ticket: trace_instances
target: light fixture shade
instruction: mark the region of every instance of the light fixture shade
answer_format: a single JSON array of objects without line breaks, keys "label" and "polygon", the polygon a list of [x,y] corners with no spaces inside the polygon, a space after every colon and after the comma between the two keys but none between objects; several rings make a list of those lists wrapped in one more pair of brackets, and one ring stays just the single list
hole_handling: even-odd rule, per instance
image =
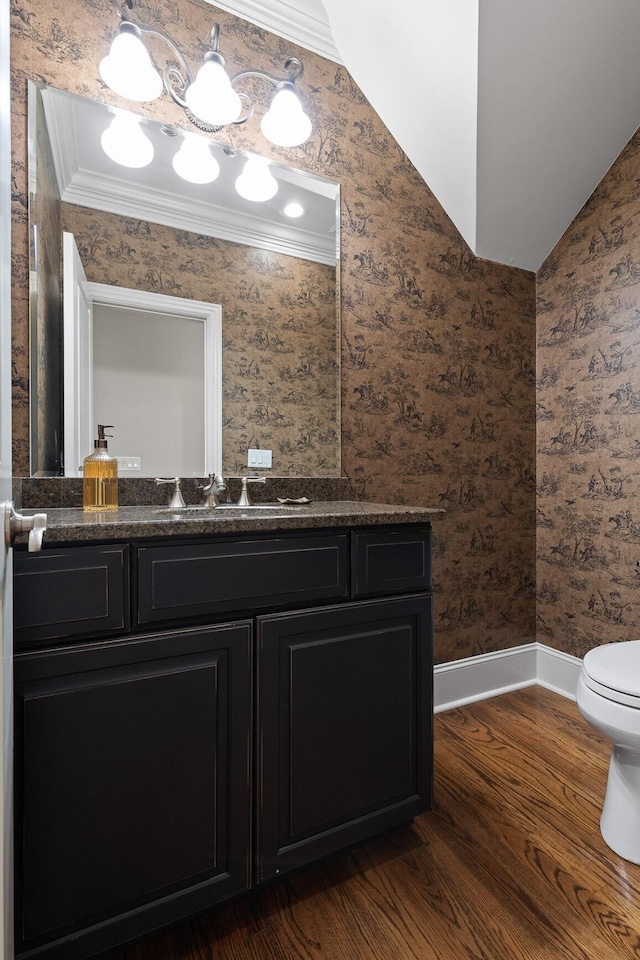
[{"label": "light fixture shade", "polygon": [[304,112],[297,96],[291,87],[285,87],[277,92],[267,112],[262,119],[261,128],[265,137],[276,145],[284,147],[293,147],[301,144],[309,137],[312,131],[311,120]]},{"label": "light fixture shade", "polygon": [[163,89],[163,80],[153,65],[150,57],[141,39],[132,32],[121,30],[113,41],[109,54],[100,62],[99,71],[103,80],[111,90],[125,98],[137,101],[150,101],[159,97]]},{"label": "light fixture shade", "polygon": [[195,184],[205,184],[213,182],[219,176],[220,168],[218,163],[211,153],[208,141],[204,138],[187,134],[184,138],[182,145],[172,159],[172,164],[175,171],[182,179]]},{"label": "light fixture shade", "polygon": [[200,120],[213,126],[223,126],[237,120],[242,110],[242,103],[240,98],[233,88],[222,64],[214,59],[208,59],[198,71],[195,81],[186,89],[185,100],[190,111]]},{"label": "light fixture shade", "polygon": [[110,159],[119,164],[131,168],[140,168],[148,165],[154,157],[154,149],[151,142],[142,131],[138,118],[128,113],[118,113],[101,137],[101,144],[104,151]]},{"label": "light fixture shade", "polygon": [[235,185],[237,192],[245,199],[256,202],[261,202],[271,199],[278,192],[278,183],[269,170],[269,161],[260,157],[251,157],[246,163],[242,173],[236,180]]}]

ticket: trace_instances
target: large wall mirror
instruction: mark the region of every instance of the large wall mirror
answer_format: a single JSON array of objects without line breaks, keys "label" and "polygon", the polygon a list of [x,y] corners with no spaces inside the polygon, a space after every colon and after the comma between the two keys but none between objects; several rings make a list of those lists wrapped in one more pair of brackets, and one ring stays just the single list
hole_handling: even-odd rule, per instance
[{"label": "large wall mirror", "polygon": [[[98,422],[115,423],[110,447],[124,476],[182,475],[202,476],[215,469],[232,476],[246,471],[249,448],[271,449],[273,476],[340,476],[339,185],[324,178],[222,146],[196,133],[190,134],[47,86],[29,83],[31,471],[35,476],[76,475]],[[260,189],[273,194],[269,199],[255,199]]]}]

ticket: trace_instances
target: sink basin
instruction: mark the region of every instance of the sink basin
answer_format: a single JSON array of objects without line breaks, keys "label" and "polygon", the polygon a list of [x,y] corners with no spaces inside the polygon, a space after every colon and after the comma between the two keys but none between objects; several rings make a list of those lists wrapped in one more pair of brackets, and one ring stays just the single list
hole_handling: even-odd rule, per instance
[{"label": "sink basin", "polygon": [[203,505],[192,505],[194,506],[160,508],[154,512],[159,513],[163,513],[180,514],[192,512],[213,512]]},{"label": "sink basin", "polygon": [[230,510],[228,509],[243,510],[268,509],[275,510],[285,510],[290,509],[291,505],[288,505],[276,503],[267,503],[253,504],[246,506],[240,506],[236,504],[230,504],[226,503],[220,505],[217,509]]},{"label": "sink basin", "polygon": [[203,505],[188,505],[184,507],[173,508],[169,507],[158,509],[155,513],[166,514],[170,514],[178,516],[193,513],[202,513],[213,516],[218,511],[222,511],[226,512],[231,511],[241,512],[259,510],[286,511],[292,508],[292,505],[273,504],[269,503],[253,504],[246,506],[239,506],[233,503],[224,503],[214,508],[210,508]]}]

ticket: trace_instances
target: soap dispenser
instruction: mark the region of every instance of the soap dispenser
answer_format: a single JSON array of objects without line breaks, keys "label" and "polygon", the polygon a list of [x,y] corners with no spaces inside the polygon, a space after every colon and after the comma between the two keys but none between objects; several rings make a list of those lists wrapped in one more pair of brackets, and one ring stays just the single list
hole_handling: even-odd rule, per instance
[{"label": "soap dispenser", "polygon": [[98,437],[95,442],[94,452],[83,460],[83,503],[84,509],[93,511],[116,510],[118,506],[118,464],[117,459],[108,453],[106,434],[105,430],[113,425],[98,425]]}]

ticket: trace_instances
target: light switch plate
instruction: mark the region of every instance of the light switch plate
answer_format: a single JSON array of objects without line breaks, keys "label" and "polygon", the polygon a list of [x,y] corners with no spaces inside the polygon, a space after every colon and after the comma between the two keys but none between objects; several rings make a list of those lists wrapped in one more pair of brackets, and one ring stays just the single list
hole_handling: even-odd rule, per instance
[{"label": "light switch plate", "polygon": [[141,457],[133,457],[117,456],[118,466],[118,472],[135,471],[139,472],[141,469]]},{"label": "light switch plate", "polygon": [[251,467],[272,468],[272,450],[256,449],[248,449],[248,455],[247,466]]}]

